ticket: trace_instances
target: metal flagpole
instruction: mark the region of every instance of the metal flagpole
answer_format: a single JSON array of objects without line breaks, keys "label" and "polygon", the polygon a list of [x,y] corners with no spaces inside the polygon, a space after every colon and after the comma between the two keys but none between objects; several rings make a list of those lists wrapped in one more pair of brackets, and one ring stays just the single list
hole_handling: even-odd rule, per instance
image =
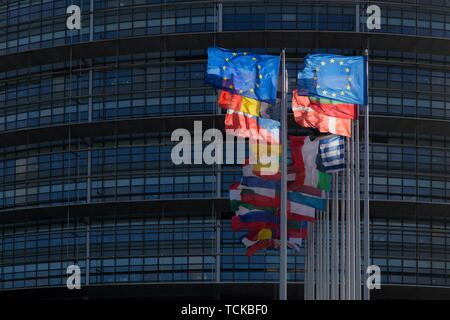
[{"label": "metal flagpole", "polygon": [[322,271],[323,273],[323,300],[327,300],[327,270],[327,217],[328,209],[326,208],[327,209],[322,212],[322,222],[323,242],[323,251],[322,249],[323,257]]},{"label": "metal flagpole", "polygon": [[315,212],[316,221],[313,225],[314,235],[314,246],[313,250],[314,262],[313,266],[314,284],[314,291],[313,300],[314,300],[318,299],[319,289],[319,266],[318,268],[319,260],[319,256],[318,251],[319,253],[318,230],[319,217],[317,209]]},{"label": "metal flagpole", "polygon": [[317,219],[315,225],[316,226],[315,230],[316,240],[316,272],[315,270],[316,276],[316,300],[320,300],[321,298],[321,284],[322,286],[321,277],[321,239],[320,220],[321,216],[320,215],[320,211],[316,210]]},{"label": "metal flagpole", "polygon": [[281,186],[280,199],[281,203],[280,208],[280,259],[279,292],[279,300],[287,300],[287,103],[286,90],[287,92],[286,83],[286,72],[285,49],[283,49],[281,54],[282,58],[282,82],[281,105],[281,141],[282,146],[281,163]]},{"label": "metal flagpole", "polygon": [[326,210],[325,210],[321,212],[321,218],[322,222],[321,223],[322,243],[322,300],[326,300],[326,219],[325,221],[326,214]]},{"label": "metal flagpole", "polygon": [[321,213],[322,212],[318,211],[318,216],[316,232],[316,237],[317,241],[316,250],[318,258],[317,271],[317,295],[317,299],[322,299],[322,242],[321,221]]},{"label": "metal flagpole", "polygon": [[323,285],[322,278],[322,250],[323,246],[322,239],[321,220],[322,216],[320,211],[318,211],[317,229],[317,238],[318,240],[317,245],[318,261],[318,265],[317,274],[318,272],[317,280],[318,286],[317,293],[317,299],[320,300],[322,299],[322,283]]},{"label": "metal flagpole", "polygon": [[307,280],[307,276],[309,275],[308,270],[309,257],[308,253],[309,239],[308,240],[309,234],[309,230],[307,230],[307,236],[304,242],[304,266],[304,300],[308,300],[308,288],[307,286],[309,282]]},{"label": "metal flagpole", "polygon": [[313,224],[309,223],[308,224],[308,229],[310,234],[309,238],[310,240],[309,253],[309,266],[308,270],[309,274],[308,278],[309,282],[309,298],[311,301],[314,297],[314,237],[314,233]]},{"label": "metal flagpole", "polygon": [[313,234],[314,236],[313,229],[313,225],[310,223],[308,223],[308,237],[309,241],[308,256],[309,263],[308,264],[308,278],[309,300],[313,299],[313,287],[314,283],[313,276],[313,257],[314,259],[313,252]]},{"label": "metal flagpole", "polygon": [[307,236],[305,248],[305,262],[304,283],[304,299],[306,300],[310,300],[311,284],[310,276],[311,274],[311,234],[310,225],[308,222],[307,229]]},{"label": "metal flagpole", "polygon": [[340,300],[345,300],[345,271],[345,263],[346,259],[345,248],[345,201],[346,197],[345,186],[345,182],[346,170],[343,170],[341,177],[341,184],[340,215],[340,271]]},{"label": "metal flagpole", "polygon": [[333,172],[332,179],[332,185],[333,199],[332,206],[331,239],[331,265],[330,263],[331,271],[331,300],[337,300],[338,276],[338,269],[339,265],[338,254],[338,201],[338,174]]},{"label": "metal flagpole", "polygon": [[[364,160],[364,271],[364,275],[370,263],[370,250],[369,252],[370,241],[369,200],[369,104],[368,102],[364,109],[364,120],[365,124],[364,139],[364,153],[365,151]],[[369,86],[369,52],[367,48],[364,53],[364,55],[366,58],[366,92],[368,98]],[[365,283],[364,284],[364,300],[370,300],[370,292]]]},{"label": "metal flagpole", "polygon": [[322,276],[323,284],[322,289],[323,287],[322,299],[325,300],[327,299],[326,294],[327,296],[327,273],[326,269],[327,259],[327,252],[326,248],[327,242],[326,219],[326,215],[327,211],[325,210],[323,211],[322,212],[322,232],[323,236],[322,238],[323,243],[322,248],[323,246],[322,253],[323,258],[322,261]]},{"label": "metal flagpole", "polygon": [[356,260],[355,253],[356,249],[355,240],[355,160],[355,148],[354,139],[355,135],[354,128],[352,128],[352,137],[350,143],[350,157],[351,161],[350,172],[351,183],[350,188],[350,228],[350,264],[350,299],[354,300],[355,298],[356,277],[355,276],[355,264]]},{"label": "metal flagpole", "polygon": [[322,262],[321,266],[322,280],[322,300],[326,300],[326,271],[325,267],[326,263],[326,239],[325,220],[326,212],[325,210],[321,212],[321,218],[322,248]]},{"label": "metal flagpole", "polygon": [[339,173],[335,173],[336,178],[335,187],[336,192],[335,217],[336,222],[335,229],[335,239],[336,243],[334,244],[336,253],[335,270],[336,277],[335,278],[335,300],[339,300],[339,291],[340,271],[340,267],[339,244],[339,211],[340,207],[339,202],[339,178],[340,174]]},{"label": "metal flagpole", "polygon": [[[326,233],[325,246],[325,286],[326,284],[325,291],[325,296],[326,300],[330,300],[330,222],[331,200],[327,200],[327,210],[325,216],[325,229]],[[330,199],[330,194],[331,193],[327,192],[327,199]]]},{"label": "metal flagpole", "polygon": [[321,248],[321,271],[320,269],[321,275],[321,300],[325,300],[325,236],[324,219],[325,211],[321,211],[321,221],[320,225],[321,241],[321,245],[320,250]]},{"label": "metal flagpole", "polygon": [[350,140],[348,137],[346,140],[346,157],[347,161],[346,174],[346,209],[345,213],[346,231],[346,264],[345,262],[346,268],[346,298],[348,301],[351,297],[351,281],[350,274],[351,268],[350,270],[351,258],[350,254],[351,240],[350,236],[351,232],[350,219],[351,204],[350,206],[351,190],[351,171],[350,166],[351,168],[350,147]]},{"label": "metal flagpole", "polygon": [[311,224],[308,223],[307,232],[308,232],[307,237],[307,242],[305,247],[306,249],[305,256],[305,260],[307,264],[305,268],[304,282],[305,290],[305,300],[310,300],[311,298],[311,232],[310,228]]},{"label": "metal flagpole", "polygon": [[328,301],[328,267],[327,269],[328,263],[328,233],[327,226],[328,208],[328,204],[326,210],[322,213],[323,229],[323,298]]},{"label": "metal flagpole", "polygon": [[355,202],[356,204],[355,216],[356,232],[355,237],[356,253],[356,268],[355,272],[356,276],[356,295],[354,299],[361,300],[361,261],[362,263],[361,254],[361,237],[360,206],[360,157],[359,120],[359,107],[357,112],[358,118],[356,119],[354,128],[355,132],[355,146],[356,144],[355,157],[356,172],[355,174],[356,178],[355,193],[356,198]]},{"label": "metal flagpole", "polygon": [[310,292],[310,299],[313,300],[315,299],[315,281],[316,283],[315,266],[316,261],[315,252],[315,224],[310,224],[311,228],[311,235],[312,233],[311,240],[311,248],[310,252],[311,256],[310,273],[311,271],[310,277],[311,281]]}]

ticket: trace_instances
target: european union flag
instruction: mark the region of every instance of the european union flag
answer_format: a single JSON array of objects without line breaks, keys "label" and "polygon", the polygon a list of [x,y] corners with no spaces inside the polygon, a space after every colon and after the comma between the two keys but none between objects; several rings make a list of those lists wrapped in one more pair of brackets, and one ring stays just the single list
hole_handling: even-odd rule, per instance
[{"label": "european union flag", "polygon": [[223,89],[236,94],[275,105],[277,93],[277,81],[279,72],[280,58],[279,56],[256,54],[228,50],[211,46],[208,50],[208,60],[207,73],[205,82],[218,89]]},{"label": "european union flag", "polygon": [[367,105],[367,95],[366,72],[365,66],[366,64],[366,57],[362,56],[344,56],[329,54],[315,54],[306,56],[304,69],[298,73],[298,82],[299,96],[311,95],[356,104]]}]

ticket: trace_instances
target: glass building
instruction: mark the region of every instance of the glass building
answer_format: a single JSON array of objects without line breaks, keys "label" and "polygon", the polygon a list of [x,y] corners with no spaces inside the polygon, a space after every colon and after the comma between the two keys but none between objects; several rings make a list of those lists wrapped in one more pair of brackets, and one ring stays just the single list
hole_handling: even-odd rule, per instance
[{"label": "glass building", "polygon": [[[370,53],[371,262],[382,267],[382,290],[371,291],[374,298],[407,297],[450,297],[450,93],[450,0],[348,1],[280,1],[76,0],[11,0],[0,3],[0,296],[61,297],[208,297],[212,298],[277,297],[278,251],[263,251],[249,259],[240,241],[241,234],[231,232],[228,199],[229,185],[240,178],[240,166],[224,165],[174,166],[170,157],[172,147],[171,132],[179,127],[192,130],[194,121],[202,121],[203,128],[223,128],[223,115],[216,104],[216,92],[204,83],[207,47],[212,45],[277,54],[286,47],[291,89],[295,86],[296,72],[303,67],[303,58],[308,52],[359,55],[368,46]],[[290,252],[288,260],[289,297],[303,298],[304,254]],[[66,268],[73,264],[80,266],[83,290],[68,290]],[[371,3],[381,7],[381,30],[368,30],[366,8]],[[68,30],[66,8],[73,4],[81,8],[81,29]]]}]

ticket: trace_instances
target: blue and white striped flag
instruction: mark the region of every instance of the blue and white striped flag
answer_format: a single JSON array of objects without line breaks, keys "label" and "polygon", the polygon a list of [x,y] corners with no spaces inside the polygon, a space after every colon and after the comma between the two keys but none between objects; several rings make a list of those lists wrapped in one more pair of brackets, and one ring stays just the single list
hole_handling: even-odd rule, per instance
[{"label": "blue and white striped flag", "polygon": [[316,164],[319,171],[328,173],[337,172],[345,169],[345,138],[342,136],[332,135],[321,139],[319,143],[319,152],[317,158]]}]

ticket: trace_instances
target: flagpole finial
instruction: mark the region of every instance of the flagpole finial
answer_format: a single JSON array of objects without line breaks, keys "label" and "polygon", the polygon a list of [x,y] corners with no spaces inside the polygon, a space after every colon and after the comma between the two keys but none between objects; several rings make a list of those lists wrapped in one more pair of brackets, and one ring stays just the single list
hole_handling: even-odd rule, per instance
[{"label": "flagpole finial", "polygon": [[367,48],[365,49],[364,50],[363,55],[366,56],[370,55],[369,54],[369,50]]}]

